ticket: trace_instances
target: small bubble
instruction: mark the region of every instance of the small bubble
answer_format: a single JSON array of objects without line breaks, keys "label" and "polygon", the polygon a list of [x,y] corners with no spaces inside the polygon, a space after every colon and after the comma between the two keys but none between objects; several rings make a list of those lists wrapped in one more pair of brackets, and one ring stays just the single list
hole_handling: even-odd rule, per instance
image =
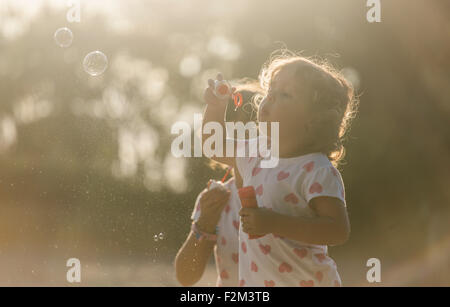
[{"label": "small bubble", "polygon": [[164,234],[162,233],[159,234],[159,239],[162,240],[164,239]]},{"label": "small bubble", "polygon": [[57,29],[54,35],[54,39],[57,45],[63,48],[67,48],[68,47],[72,44],[73,40],[73,34],[71,30],[66,27],[61,28]]},{"label": "small bubble", "polygon": [[155,242],[158,241],[158,235],[154,235],[154,237],[153,238]]},{"label": "small bubble", "polygon": [[105,54],[100,51],[96,51],[90,52],[90,53],[86,55],[83,61],[83,66],[85,71],[92,76],[96,76],[100,75],[105,72],[108,66],[108,60]]}]

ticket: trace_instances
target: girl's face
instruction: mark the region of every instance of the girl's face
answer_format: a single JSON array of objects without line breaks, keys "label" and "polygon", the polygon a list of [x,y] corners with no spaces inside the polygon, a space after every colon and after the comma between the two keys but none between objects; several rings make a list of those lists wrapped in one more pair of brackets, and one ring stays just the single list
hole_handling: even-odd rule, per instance
[{"label": "girl's face", "polygon": [[[305,129],[305,109],[305,103],[302,98],[301,92],[298,80],[294,75],[295,69],[295,64],[288,64],[280,69],[274,76],[271,81],[267,95],[262,101],[258,110],[258,122],[267,122],[268,129],[271,122],[279,122],[279,133],[280,155],[284,147],[286,152],[293,152],[299,149]],[[270,128],[268,134],[270,136]]]}]

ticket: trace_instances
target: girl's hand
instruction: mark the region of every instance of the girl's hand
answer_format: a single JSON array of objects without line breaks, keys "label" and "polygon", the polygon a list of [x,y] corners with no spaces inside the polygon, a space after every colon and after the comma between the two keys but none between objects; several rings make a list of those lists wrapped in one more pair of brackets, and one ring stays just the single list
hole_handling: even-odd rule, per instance
[{"label": "girl's hand", "polygon": [[199,202],[200,210],[200,216],[197,222],[197,224],[201,231],[208,233],[215,233],[216,227],[219,220],[222,212],[229,199],[230,195],[230,190],[216,188],[214,189],[202,192],[202,194]]},{"label": "girl's hand", "polygon": [[272,232],[270,226],[272,222],[273,216],[275,213],[268,209],[259,207],[257,208],[241,208],[239,212],[241,218],[242,230],[246,233],[250,235],[265,235]]},{"label": "girl's hand", "polygon": [[[233,95],[236,90],[235,86],[231,88],[231,92],[229,96],[227,98],[223,99],[218,98],[214,93],[215,89],[215,84],[216,80],[210,79],[208,81],[208,88],[205,90],[204,97],[206,104],[211,105],[226,106],[228,103],[228,99]],[[217,81],[222,81],[223,77],[221,73],[218,73],[216,79],[217,77]]]}]

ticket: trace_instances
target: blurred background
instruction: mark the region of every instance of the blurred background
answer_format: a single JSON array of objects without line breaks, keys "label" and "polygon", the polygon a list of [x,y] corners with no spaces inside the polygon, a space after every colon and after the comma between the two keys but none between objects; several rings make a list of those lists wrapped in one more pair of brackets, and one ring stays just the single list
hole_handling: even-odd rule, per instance
[{"label": "blurred background", "polygon": [[[248,77],[255,78],[272,51],[282,47],[325,58],[342,70],[360,94],[360,110],[348,137],[346,163],[341,168],[346,187],[347,203],[352,225],[351,239],[344,246],[330,247],[330,253],[337,263],[344,285],[373,286],[450,285],[450,39],[450,2],[446,0],[382,1],[381,23],[368,23],[366,1],[300,0],[88,0],[81,0],[81,19],[79,23],[66,21],[67,1],[21,0],[0,0],[0,286],[66,285],[67,258],[79,258],[82,265],[82,285],[145,286],[176,286],[173,265],[174,256],[188,233],[194,200],[209,178],[221,178],[224,172],[208,169],[204,158],[174,158],[170,152],[172,124],[179,120],[192,122],[194,113],[203,110],[202,94],[208,79],[220,71],[229,79]],[[83,57],[93,50],[101,50],[108,58],[108,69],[99,76],[92,77],[83,70]],[[382,284],[369,284],[366,279],[368,258],[377,258],[381,260]],[[67,27],[73,32],[73,43],[64,49],[55,43],[54,33],[60,27]],[[216,273],[212,262],[199,285],[215,285]]]}]

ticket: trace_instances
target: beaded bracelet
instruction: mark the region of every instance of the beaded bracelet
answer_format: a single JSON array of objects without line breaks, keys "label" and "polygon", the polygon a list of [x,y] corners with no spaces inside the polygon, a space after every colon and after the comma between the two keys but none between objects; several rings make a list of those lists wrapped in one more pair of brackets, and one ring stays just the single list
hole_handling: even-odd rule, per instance
[{"label": "beaded bracelet", "polygon": [[196,237],[197,240],[200,241],[204,240],[204,239],[208,241],[217,241],[217,236],[218,226],[216,226],[216,233],[214,234],[207,233],[200,230],[199,229],[196,222],[192,223],[191,229],[194,233]]}]

